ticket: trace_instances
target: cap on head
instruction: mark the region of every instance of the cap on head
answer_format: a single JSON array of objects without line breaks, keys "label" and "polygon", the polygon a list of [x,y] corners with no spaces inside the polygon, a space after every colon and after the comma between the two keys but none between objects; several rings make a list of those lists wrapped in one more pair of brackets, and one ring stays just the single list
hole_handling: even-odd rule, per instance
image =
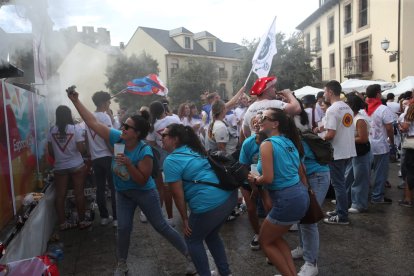
[{"label": "cap on head", "polygon": [[252,88],[251,87],[250,95],[254,95],[258,96],[264,93],[265,90],[276,84],[277,79],[275,76],[271,76],[269,77],[263,77],[256,80]]}]

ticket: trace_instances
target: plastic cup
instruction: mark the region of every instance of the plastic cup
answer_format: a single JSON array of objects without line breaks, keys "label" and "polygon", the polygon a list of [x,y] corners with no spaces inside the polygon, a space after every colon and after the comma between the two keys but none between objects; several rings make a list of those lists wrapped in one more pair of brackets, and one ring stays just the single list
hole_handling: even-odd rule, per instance
[{"label": "plastic cup", "polygon": [[119,154],[123,154],[125,149],[125,144],[121,143],[115,143],[114,146],[114,155],[117,156]]},{"label": "plastic cup", "polygon": [[257,164],[251,164],[250,168],[250,172],[254,174],[259,175],[258,169],[257,168]]}]

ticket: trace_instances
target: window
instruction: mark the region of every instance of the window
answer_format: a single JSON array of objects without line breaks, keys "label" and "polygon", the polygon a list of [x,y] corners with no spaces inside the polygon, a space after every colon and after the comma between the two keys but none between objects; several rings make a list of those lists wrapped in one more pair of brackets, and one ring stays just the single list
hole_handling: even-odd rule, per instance
[{"label": "window", "polygon": [[351,62],[352,56],[352,47],[350,46],[348,47],[347,47],[344,49],[345,63],[346,64],[350,62]]},{"label": "window", "polygon": [[187,49],[191,49],[191,38],[189,37],[185,37],[185,48]]},{"label": "window", "polygon": [[335,43],[334,42],[334,17],[332,16],[328,18],[328,40],[329,44]]},{"label": "window", "polygon": [[316,29],[316,39],[315,46],[317,51],[319,51],[321,48],[321,37],[320,26],[317,26]]},{"label": "window", "polygon": [[365,41],[358,44],[359,56],[359,61],[360,59],[359,66],[360,72],[369,72],[370,65],[369,62],[369,42],[367,41]]},{"label": "window", "polygon": [[214,52],[214,45],[213,41],[208,41],[208,51],[213,52]]},{"label": "window", "polygon": [[179,67],[179,64],[177,59],[172,59],[170,63],[170,68],[171,76],[175,76],[173,75],[178,71]]},{"label": "window", "polygon": [[226,84],[222,83],[219,86],[219,93],[222,98],[223,99],[227,100]]},{"label": "window", "polygon": [[344,7],[344,14],[345,12],[344,19],[344,33],[347,34],[351,32],[352,30],[352,9],[351,4],[349,4]]},{"label": "window", "polygon": [[366,26],[368,23],[368,0],[359,0],[359,25],[358,25],[360,28]]},{"label": "window", "polygon": [[310,46],[311,48],[310,41],[310,33],[307,33],[306,35],[305,44],[306,42],[305,48],[306,52],[308,52],[309,54],[310,50]]},{"label": "window", "polygon": [[335,53],[331,53],[329,56],[329,66],[330,68],[334,68],[335,66]]}]

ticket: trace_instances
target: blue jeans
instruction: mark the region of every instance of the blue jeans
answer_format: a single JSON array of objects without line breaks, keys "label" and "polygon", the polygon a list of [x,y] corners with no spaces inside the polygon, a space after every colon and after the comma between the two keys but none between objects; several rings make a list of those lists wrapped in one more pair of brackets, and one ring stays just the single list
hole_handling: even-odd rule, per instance
[{"label": "blue jeans", "polygon": [[351,207],[360,210],[367,210],[368,208],[369,185],[370,181],[371,161],[371,153],[369,152],[364,155],[353,157],[351,162],[348,166],[346,170],[346,185],[347,189],[348,199],[351,199]]},{"label": "blue jeans", "polygon": [[109,213],[106,205],[106,201],[105,192],[106,184],[107,182],[111,192],[111,203],[113,219],[115,220],[117,219],[116,210],[116,199],[112,173],[111,168],[112,158],[110,155],[105,157],[97,158],[92,161],[93,168],[95,181],[97,189],[96,190],[96,197],[100,215],[101,218],[109,218]]},{"label": "blue jeans", "polygon": [[183,238],[176,230],[169,225],[163,216],[160,205],[159,196],[156,189],[149,190],[132,190],[118,191],[116,192],[118,220],[117,237],[117,253],[118,261],[126,261],[130,242],[130,236],[133,225],[133,220],[136,207],[139,206],[147,218],[148,222],[152,225],[154,229],[170,242],[173,246],[185,256],[188,257],[188,252],[187,247]]},{"label": "blue jeans", "polygon": [[[317,222],[313,224],[300,224],[298,225],[300,241],[300,245],[303,249],[303,259],[307,262],[314,264],[318,261],[319,247],[319,235]],[[307,176],[308,177],[308,181],[315,194],[317,200],[320,206],[322,206],[329,188],[330,182],[330,171],[326,172],[317,172]]]},{"label": "blue jeans", "polygon": [[348,165],[351,161],[351,158],[345,159],[335,160],[329,165],[331,174],[332,185],[335,191],[336,201],[336,211],[338,215],[340,220],[348,221],[348,199],[346,190],[345,179],[345,172]]},{"label": "blue jeans", "polygon": [[220,274],[224,276],[231,274],[227,259],[223,242],[219,235],[219,230],[236,205],[237,203],[237,191],[234,191],[228,199],[221,205],[212,210],[202,213],[195,214],[191,212],[189,219],[189,226],[192,230],[191,236],[185,238],[191,258],[197,270],[198,275],[203,276],[211,275],[208,259],[203,242],[204,240],[213,257]]},{"label": "blue jeans", "polygon": [[384,153],[386,154],[374,155],[373,154],[373,159],[372,164],[374,181],[373,186],[371,193],[371,201],[382,201],[384,197],[385,182],[388,180],[389,158],[389,153]]}]

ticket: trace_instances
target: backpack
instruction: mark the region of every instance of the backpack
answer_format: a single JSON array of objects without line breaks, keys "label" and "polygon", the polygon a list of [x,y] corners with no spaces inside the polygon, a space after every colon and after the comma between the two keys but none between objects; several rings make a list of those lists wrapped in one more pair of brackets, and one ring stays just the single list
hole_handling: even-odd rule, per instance
[{"label": "backpack", "polygon": [[[191,182],[197,184],[203,184],[212,186],[228,191],[232,191],[240,187],[244,182],[247,178],[249,171],[244,165],[239,163],[237,159],[234,159],[231,155],[227,155],[221,151],[216,151],[208,153],[207,158],[210,165],[219,180],[219,184],[205,181],[193,180],[187,180],[183,179],[183,181]],[[190,155],[196,157],[198,157],[194,155],[185,153],[173,153],[177,154]]]},{"label": "backpack", "polygon": [[311,150],[315,156],[316,157],[316,161],[322,165],[326,165],[331,163],[334,160],[333,157],[334,150],[330,142],[323,139],[316,134],[311,131],[307,130],[308,131],[302,131],[300,134],[301,138],[308,144]]}]

